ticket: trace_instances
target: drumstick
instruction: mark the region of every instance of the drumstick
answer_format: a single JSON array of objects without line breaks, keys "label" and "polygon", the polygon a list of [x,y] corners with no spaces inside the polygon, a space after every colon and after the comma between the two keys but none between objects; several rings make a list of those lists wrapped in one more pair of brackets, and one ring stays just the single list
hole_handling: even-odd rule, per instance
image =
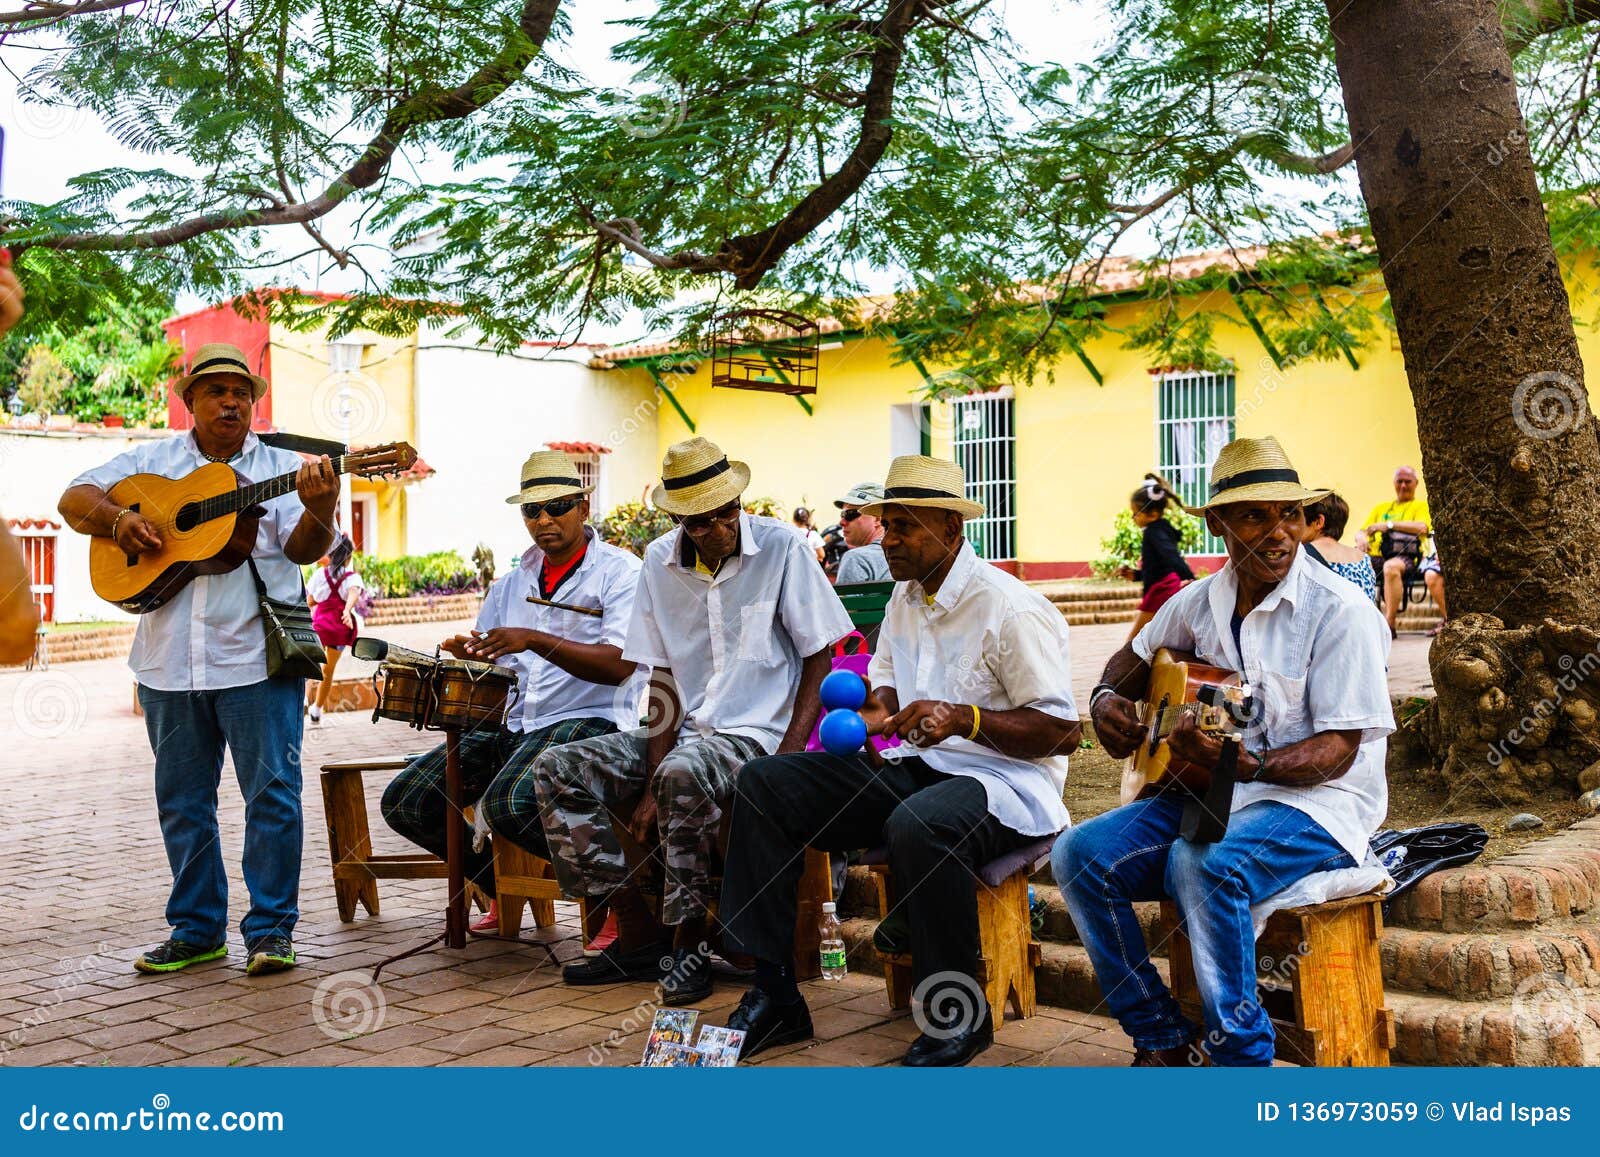
[{"label": "drumstick", "polygon": [[564,603],[558,601],[544,599],[531,595],[526,598],[527,602],[587,615],[598,617],[603,616],[603,608],[590,607]]}]

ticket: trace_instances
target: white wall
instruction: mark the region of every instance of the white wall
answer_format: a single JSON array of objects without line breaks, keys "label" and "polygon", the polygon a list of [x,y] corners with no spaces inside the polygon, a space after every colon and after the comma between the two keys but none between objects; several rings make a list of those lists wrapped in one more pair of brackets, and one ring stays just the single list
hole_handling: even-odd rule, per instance
[{"label": "white wall", "polygon": [[[101,464],[151,437],[169,437],[169,432],[56,432],[22,431],[0,428],[0,516],[10,519],[45,518],[61,523],[56,504],[70,481],[82,471]],[[55,619],[59,622],[94,620],[123,621],[133,617],[95,596],[88,578],[88,539],[63,525],[56,540]]]},{"label": "white wall", "polygon": [[586,349],[548,352],[531,346],[515,357],[460,345],[423,333],[416,353],[415,446],[437,475],[406,489],[408,552],[454,549],[467,557],[479,541],[493,546],[499,574],[528,544],[518,513],[503,500],[517,491],[523,460],[549,442],[594,442],[612,448],[602,457],[601,488],[591,499],[596,516],[622,501],[637,501],[658,470],[655,390],[641,375],[589,370]]}]

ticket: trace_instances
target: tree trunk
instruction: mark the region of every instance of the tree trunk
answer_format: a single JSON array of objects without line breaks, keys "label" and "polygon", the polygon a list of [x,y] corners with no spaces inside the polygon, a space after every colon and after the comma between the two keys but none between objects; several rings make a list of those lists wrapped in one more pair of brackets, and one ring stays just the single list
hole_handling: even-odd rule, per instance
[{"label": "tree trunk", "polygon": [[1451,791],[1511,803],[1553,786],[1572,787],[1600,755],[1595,706],[1600,684],[1600,513],[1596,500],[1600,455],[1569,308],[1536,179],[1496,0],[1328,0],[1333,35],[1362,189],[1391,301],[1417,415],[1424,471],[1453,616],[1429,657],[1438,698],[1417,725]]}]

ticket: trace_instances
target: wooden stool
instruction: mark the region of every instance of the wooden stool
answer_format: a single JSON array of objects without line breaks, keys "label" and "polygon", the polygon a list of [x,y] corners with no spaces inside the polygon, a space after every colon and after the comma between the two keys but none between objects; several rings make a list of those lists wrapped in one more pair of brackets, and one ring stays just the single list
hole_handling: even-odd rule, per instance
[{"label": "wooden stool", "polygon": [[[1371,893],[1316,905],[1279,910],[1270,917],[1256,947],[1262,1005],[1270,1016],[1277,1035],[1277,1057],[1303,1066],[1386,1067],[1395,1041],[1394,1015],[1385,1007],[1379,945],[1382,929],[1381,899]],[[1161,902],[1161,929],[1168,946],[1173,993],[1185,1012],[1196,1024],[1204,1024],[1189,945],[1173,903]]]},{"label": "wooden stool", "polygon": [[[1003,1020],[1007,1004],[1019,1019],[1034,1016],[1036,1009],[1035,970],[1042,961],[1042,949],[1032,936],[1027,883],[1036,863],[1050,852],[1056,837],[1050,835],[981,867],[977,889],[980,953],[977,979],[983,987],[988,1004]],[[913,961],[910,954],[881,954],[889,1003],[895,1010],[909,1007],[913,986]],[[881,920],[899,900],[885,849],[872,849],[861,860],[872,868],[878,891]]]},{"label": "wooden stool", "polygon": [[362,774],[372,771],[396,772],[406,767],[414,756],[392,756],[341,760],[321,766],[321,779],[334,887],[340,920],[348,923],[355,918],[357,902],[371,915],[379,915],[378,879],[445,879],[448,871],[444,862],[426,852],[391,855],[373,855]]},{"label": "wooden stool", "polygon": [[[491,842],[495,867],[496,906],[501,937],[514,938],[520,934],[524,905],[531,909],[536,927],[545,928],[555,924],[554,902],[563,897],[550,862],[523,849],[507,839],[493,838]],[[588,897],[577,897],[583,941],[587,943],[597,935],[605,918],[605,905],[593,903]]]}]

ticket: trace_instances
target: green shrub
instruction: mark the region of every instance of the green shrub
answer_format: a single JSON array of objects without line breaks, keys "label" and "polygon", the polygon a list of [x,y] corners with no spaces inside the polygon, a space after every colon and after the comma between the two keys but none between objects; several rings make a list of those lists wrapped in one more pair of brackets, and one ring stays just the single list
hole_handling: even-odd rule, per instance
[{"label": "green shrub", "polygon": [[360,553],[354,556],[351,566],[362,578],[367,588],[376,598],[403,598],[418,595],[448,595],[482,590],[477,569],[456,551],[441,551],[423,555],[381,559]]},{"label": "green shrub", "polygon": [[[1093,572],[1099,578],[1116,578],[1119,566],[1136,567],[1142,550],[1142,530],[1134,524],[1130,510],[1125,507],[1116,514],[1112,535],[1101,540],[1102,557],[1091,564]],[[1180,549],[1186,554],[1198,551],[1203,544],[1204,523],[1202,519],[1185,512],[1173,501],[1168,505],[1164,516],[1178,529],[1180,536]]]}]

